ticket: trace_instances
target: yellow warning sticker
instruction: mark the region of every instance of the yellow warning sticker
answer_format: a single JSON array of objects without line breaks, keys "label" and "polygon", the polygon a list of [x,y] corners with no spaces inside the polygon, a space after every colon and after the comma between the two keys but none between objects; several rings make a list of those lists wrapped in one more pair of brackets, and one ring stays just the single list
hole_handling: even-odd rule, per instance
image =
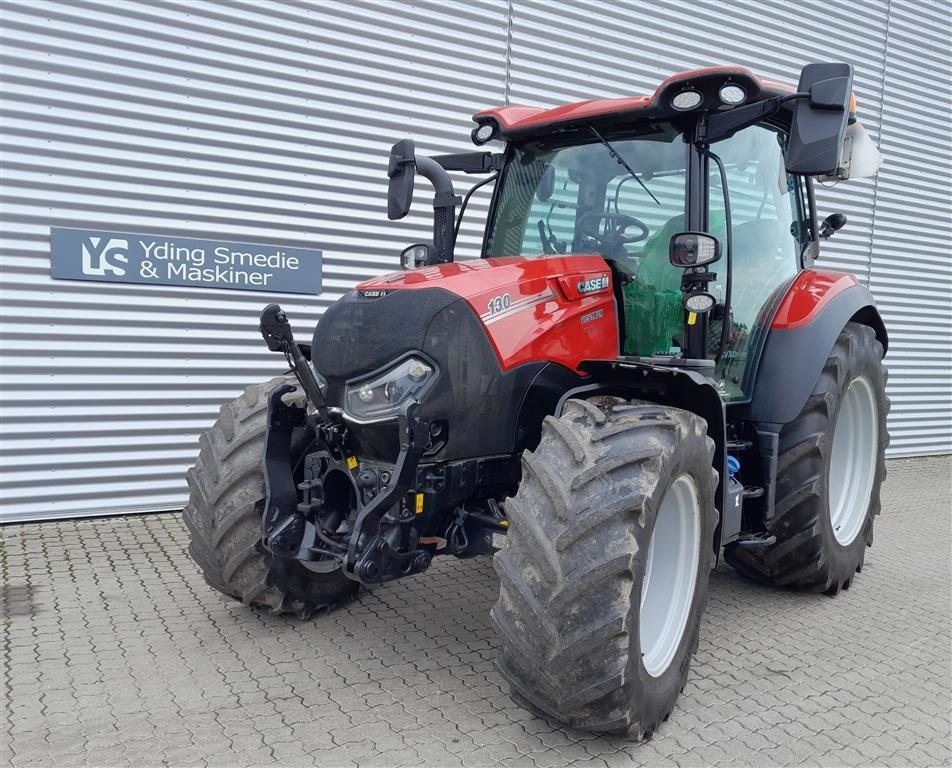
[{"label": "yellow warning sticker", "polygon": [[358,467],[358,461],[355,456],[347,457],[347,467],[352,470]]},{"label": "yellow warning sticker", "polygon": [[504,527],[508,527],[509,525],[509,521],[507,520],[503,520],[499,521],[499,524]]},{"label": "yellow warning sticker", "polygon": [[693,312],[688,312],[687,323],[690,327],[691,326],[695,325],[697,320],[697,313]]},{"label": "yellow warning sticker", "polygon": [[422,514],[424,509],[424,494],[420,493],[415,494],[415,513],[418,515]]}]

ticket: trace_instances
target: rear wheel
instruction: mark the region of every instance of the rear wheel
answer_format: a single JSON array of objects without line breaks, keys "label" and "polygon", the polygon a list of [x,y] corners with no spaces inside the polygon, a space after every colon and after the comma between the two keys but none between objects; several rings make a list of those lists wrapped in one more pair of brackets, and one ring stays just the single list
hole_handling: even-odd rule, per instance
[{"label": "rear wheel", "polygon": [[[209,584],[219,591],[248,605],[266,607],[276,612],[289,612],[305,619],[318,610],[330,608],[353,598],[359,586],[343,574],[339,567],[316,562],[309,568],[296,561],[285,561],[274,558],[260,548],[262,505],[265,493],[262,466],[269,393],[282,383],[296,384],[290,376],[249,387],[239,399],[222,406],[218,421],[200,437],[200,452],[196,464],[187,473],[190,495],[183,517],[191,535],[189,551]],[[293,460],[300,461],[310,442],[302,437],[292,448]],[[298,389],[284,397],[303,405],[304,395]]]},{"label": "rear wheel", "polygon": [[539,713],[587,730],[625,733],[645,739],[666,719],[685,683],[707,597],[716,515],[713,500],[718,477],[712,467],[713,446],[702,419],[683,410],[605,398],[594,401],[569,400],[561,418],[546,417],[538,449],[524,454],[523,479],[517,494],[505,504],[511,522],[506,544],[495,556],[501,594],[491,614],[502,643],[497,665],[517,701]]},{"label": "rear wheel", "polygon": [[781,433],[775,505],[776,517],[769,529],[778,541],[766,549],[744,549],[730,543],[725,549],[725,559],[740,573],[774,586],[835,593],[850,586],[855,573],[862,569],[866,548],[872,545],[874,517],[880,512],[880,486],[885,474],[884,452],[888,442],[886,419],[889,403],[885,393],[886,370],[882,363],[883,349],[871,327],[849,322],[838,338],[811,396],[798,417],[784,427]]}]

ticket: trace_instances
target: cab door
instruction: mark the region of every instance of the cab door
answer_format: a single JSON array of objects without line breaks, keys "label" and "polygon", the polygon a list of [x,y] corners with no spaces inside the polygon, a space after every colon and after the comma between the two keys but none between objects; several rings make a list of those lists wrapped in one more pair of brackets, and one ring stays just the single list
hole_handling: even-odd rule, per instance
[{"label": "cab door", "polygon": [[[756,321],[768,299],[777,287],[799,272],[803,207],[796,178],[786,173],[783,152],[784,135],[768,126],[754,125],[712,145],[709,150],[718,156],[725,166],[731,211],[733,276],[731,288],[731,324],[724,348],[716,367],[716,382],[726,400],[736,402],[750,397],[745,385],[748,367],[756,365],[757,347]],[[719,171],[715,163],[710,161],[708,175],[709,231],[726,244],[726,222],[723,190]],[[723,306],[727,285],[727,262],[725,257],[712,268],[718,274],[711,291],[720,301],[709,325],[708,352],[713,358],[719,352],[723,323]]]}]

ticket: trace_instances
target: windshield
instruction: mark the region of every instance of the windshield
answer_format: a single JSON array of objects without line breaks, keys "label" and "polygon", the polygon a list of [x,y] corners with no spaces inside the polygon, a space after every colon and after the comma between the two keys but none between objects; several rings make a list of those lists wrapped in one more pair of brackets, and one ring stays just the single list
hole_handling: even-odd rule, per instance
[{"label": "windshield", "polygon": [[624,324],[622,345],[625,355],[669,354],[679,350],[680,341],[675,338],[682,328],[683,315],[680,285],[682,270],[671,265],[668,256],[670,236],[684,229],[687,147],[678,131],[669,129],[635,137],[603,141],[593,134],[592,143],[554,148],[517,147],[506,171],[490,233],[488,255],[538,257],[571,253],[598,253],[613,261],[626,278],[622,296]]},{"label": "windshield", "polygon": [[[641,356],[682,353],[684,321],[681,287],[682,270],[670,264],[668,253],[671,236],[685,230],[686,168],[690,147],[676,129],[662,127],[651,133],[624,138],[592,134],[590,142],[559,147],[534,145],[516,146],[501,182],[487,246],[487,255],[538,258],[560,254],[597,253],[612,261],[622,275],[618,308],[622,317],[622,353]],[[756,319],[770,293],[798,270],[800,206],[795,183],[784,171],[782,134],[766,126],[753,125],[710,147],[725,163],[733,234],[733,273],[730,321],[721,351],[721,334],[726,296],[727,263],[718,264],[708,289],[718,302],[708,325],[707,356],[718,357],[717,382],[728,399],[743,398],[750,336]],[[707,230],[718,237],[724,250],[726,235],[724,193],[716,166],[709,165]]]},{"label": "windshield", "polygon": [[635,272],[646,254],[662,256],[664,265],[677,277],[681,274],[667,263],[667,224],[684,213],[686,147],[679,132],[669,129],[633,138],[611,139],[609,146],[593,134],[591,143],[555,148],[517,147],[504,178],[489,239],[489,256],[541,256],[568,253],[599,253],[613,259],[624,259]]}]

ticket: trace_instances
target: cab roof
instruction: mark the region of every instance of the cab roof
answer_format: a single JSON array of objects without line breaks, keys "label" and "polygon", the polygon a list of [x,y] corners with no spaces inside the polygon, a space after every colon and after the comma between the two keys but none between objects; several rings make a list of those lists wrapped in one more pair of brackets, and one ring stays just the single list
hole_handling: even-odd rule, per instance
[{"label": "cab roof", "polygon": [[[739,86],[744,92],[745,98],[734,107],[796,92],[794,85],[758,77],[748,68],[732,66],[720,66],[677,73],[664,80],[651,95],[581,101],[548,109],[537,107],[514,105],[495,107],[475,113],[472,118],[478,125],[495,124],[496,129],[492,137],[507,140],[523,140],[589,124],[606,124],[628,122],[643,119],[664,119],[704,111],[728,108],[719,97],[720,89],[729,84]],[[673,98],[684,91],[697,91],[701,96],[701,101],[692,109],[677,109],[671,103]]]}]

